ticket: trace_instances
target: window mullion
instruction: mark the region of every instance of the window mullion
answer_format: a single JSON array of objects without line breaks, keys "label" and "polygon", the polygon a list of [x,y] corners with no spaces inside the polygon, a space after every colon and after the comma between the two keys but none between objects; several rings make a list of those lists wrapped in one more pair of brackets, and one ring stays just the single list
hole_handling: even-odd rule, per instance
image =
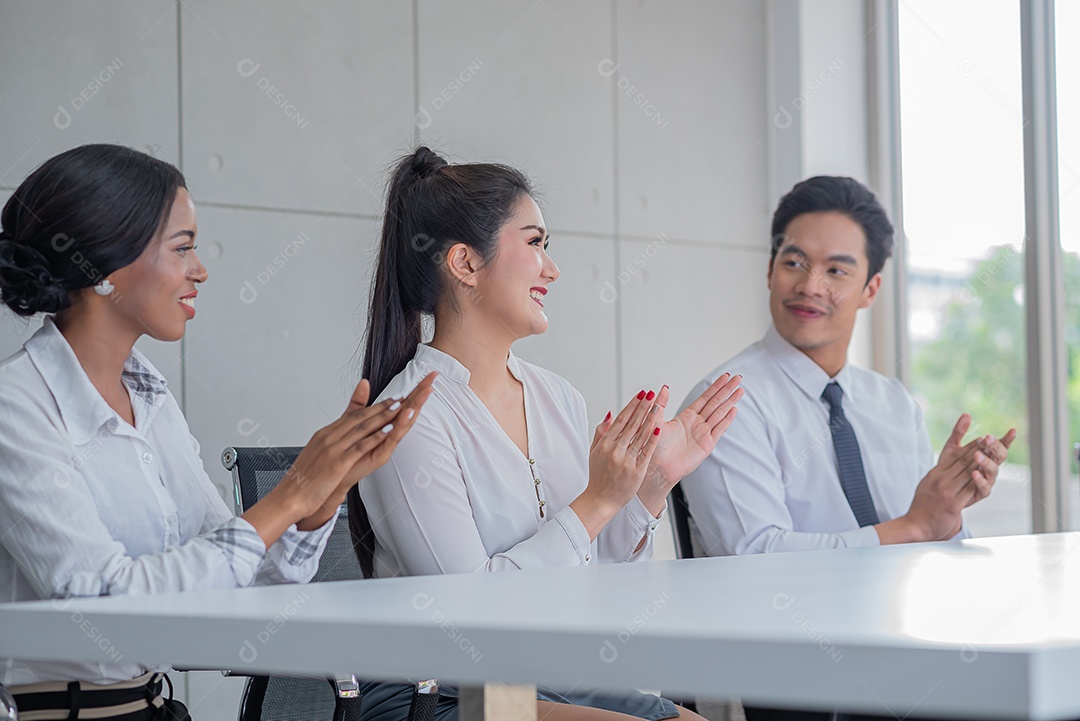
[{"label": "window mullion", "polygon": [[1024,0],[1020,3],[1024,130],[1025,214],[1025,294],[1027,329],[1027,374],[1031,460],[1033,531],[1038,532],[1067,530],[1066,482],[1070,469],[1070,457],[1064,329],[1064,284],[1061,269],[1063,260],[1059,237],[1054,10],[1054,0]]}]

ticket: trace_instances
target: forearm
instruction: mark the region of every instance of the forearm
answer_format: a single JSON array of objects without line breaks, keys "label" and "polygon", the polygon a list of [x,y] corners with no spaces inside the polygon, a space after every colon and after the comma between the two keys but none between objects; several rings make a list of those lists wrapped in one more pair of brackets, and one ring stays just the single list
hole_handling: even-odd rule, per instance
[{"label": "forearm", "polygon": [[868,526],[850,531],[826,533],[794,531],[773,527],[743,536],[740,540],[727,539],[735,555],[797,551],[820,550],[841,548],[875,546],[880,544],[878,536],[873,527]]},{"label": "forearm", "polygon": [[[295,523],[305,520],[293,498],[279,486],[240,516],[253,526],[267,549],[271,546]],[[321,523],[302,530],[312,530],[319,527],[329,520],[328,515]]]}]

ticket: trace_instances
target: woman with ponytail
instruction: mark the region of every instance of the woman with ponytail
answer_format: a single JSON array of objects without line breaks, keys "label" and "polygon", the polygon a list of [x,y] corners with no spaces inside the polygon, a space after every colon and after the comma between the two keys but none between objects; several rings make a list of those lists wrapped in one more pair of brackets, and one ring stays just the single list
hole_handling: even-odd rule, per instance
[{"label": "woman with ponytail", "polygon": [[[315,434],[277,487],[239,518],[233,517],[201,465],[199,449],[164,378],[133,345],[144,334],[162,341],[178,341],[195,315],[197,288],[208,276],[195,251],[195,209],[181,174],[172,166],[133,149],[112,145],[87,145],[62,153],[35,170],[15,191],[0,214],[0,299],[17,315],[51,314],[22,350],[0,364],[0,558],[0,601],[203,590],[311,580],[347,489],[384,462],[415,421],[433,379],[422,380],[408,397],[369,404],[369,384],[361,380],[343,416]],[[161,697],[165,668],[116,659],[116,663],[53,663],[0,659],[0,681],[14,694],[21,715],[37,718],[188,719],[184,705]]]},{"label": "woman with ponytail", "polygon": [[[386,464],[349,491],[350,516],[364,573],[379,576],[488,572],[640,561],[651,557],[653,537],[671,488],[705,458],[735,417],[739,377],[722,377],[675,420],[662,420],[669,390],[641,391],[614,417],[610,413],[591,431],[582,396],[562,377],[516,358],[510,347],[516,340],[547,330],[544,301],[560,271],[547,252],[548,236],[528,180],[513,168],[492,164],[450,164],[423,146],[398,164],[391,180],[369,314],[364,371],[378,397],[397,397],[432,372],[438,372],[426,411]],[[667,700],[648,694],[539,690],[538,713],[544,719],[700,718]],[[364,721],[397,721],[406,717],[412,692],[410,686],[371,683],[362,692]],[[456,691],[443,685],[438,718],[456,718]],[[434,319],[434,338],[422,344],[422,319]]]}]

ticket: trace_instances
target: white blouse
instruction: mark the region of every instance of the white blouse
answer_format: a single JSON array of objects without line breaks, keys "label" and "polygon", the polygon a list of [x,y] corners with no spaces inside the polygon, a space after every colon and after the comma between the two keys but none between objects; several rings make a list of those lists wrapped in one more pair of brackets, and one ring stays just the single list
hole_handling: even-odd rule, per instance
[{"label": "white blouse", "polygon": [[[94,388],[70,347],[51,319],[20,350],[0,365],[0,601],[220,589],[268,583],[310,581],[334,521],[311,533],[298,532],[294,526],[268,550],[251,524],[233,516],[203,468],[197,444],[163,378],[137,349],[127,360],[123,376],[135,414],[134,428],[120,418]],[[112,663],[24,662],[0,657],[1,681],[7,686],[57,680],[108,683],[132,679],[152,669],[126,660],[117,648]],[[88,633],[88,641],[108,650],[108,639],[92,638],[74,615],[70,627],[57,632]]]},{"label": "white blouse", "polygon": [[405,369],[392,380],[379,398],[406,395],[431,370],[440,373],[414,427],[401,441],[388,463],[360,482],[360,492],[376,535],[376,576],[442,574],[588,565],[594,563],[637,561],[651,557],[653,533],[658,522],[636,497],[615,516],[594,541],[569,505],[586,487],[588,480],[588,452],[591,435],[583,398],[564,378],[509,355],[506,367],[523,384],[529,455],[527,459],[468,385],[470,372],[453,357],[422,343]]}]

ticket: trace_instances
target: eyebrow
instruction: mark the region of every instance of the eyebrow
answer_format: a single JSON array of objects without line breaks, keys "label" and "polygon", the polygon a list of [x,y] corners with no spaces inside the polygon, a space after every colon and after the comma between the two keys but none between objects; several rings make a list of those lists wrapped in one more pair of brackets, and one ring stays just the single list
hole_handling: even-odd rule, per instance
[{"label": "eyebrow", "polygon": [[543,227],[535,225],[527,225],[520,228],[520,230],[536,230],[540,232],[542,236],[546,237],[550,237],[547,233]]},{"label": "eyebrow", "polygon": [[[830,262],[841,263],[853,266],[858,266],[857,260],[852,256],[844,254],[835,254],[826,258]],[[795,255],[804,258],[808,258],[807,254],[795,245],[790,245],[780,250],[780,255],[784,256],[791,255]]]},{"label": "eyebrow", "polygon": [[186,235],[193,239],[195,234],[193,230],[180,230],[172,235],[169,239],[170,240],[174,239],[183,235]]}]

